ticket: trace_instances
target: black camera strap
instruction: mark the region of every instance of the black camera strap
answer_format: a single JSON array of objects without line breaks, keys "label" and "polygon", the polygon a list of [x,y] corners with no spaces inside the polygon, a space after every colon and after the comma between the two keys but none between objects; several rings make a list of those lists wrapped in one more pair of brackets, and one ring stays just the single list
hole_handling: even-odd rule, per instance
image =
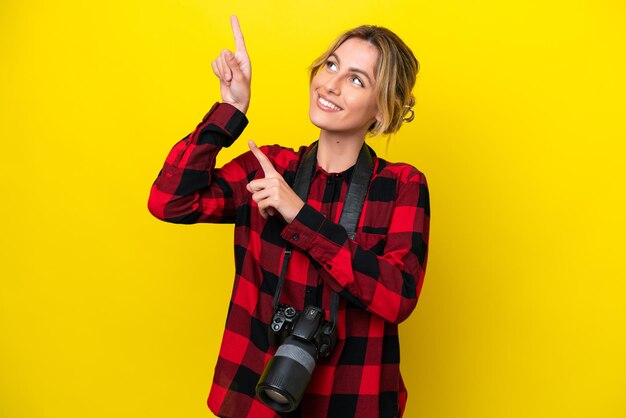
[{"label": "black camera strap", "polygon": [[[373,173],[373,159],[368,146],[364,143],[360,151],[351,179],[341,215],[339,224],[344,227],[350,239],[354,239],[358,222],[365,200],[370,180]],[[318,142],[315,142],[303,158],[296,172],[293,189],[302,200],[306,203],[308,196],[312,177],[315,173]],[[278,307],[288,265],[292,252],[291,244],[286,245],[280,274],[272,305],[274,310]],[[333,291],[331,296],[330,313],[330,322],[335,326],[337,322],[339,302],[339,295]]]}]

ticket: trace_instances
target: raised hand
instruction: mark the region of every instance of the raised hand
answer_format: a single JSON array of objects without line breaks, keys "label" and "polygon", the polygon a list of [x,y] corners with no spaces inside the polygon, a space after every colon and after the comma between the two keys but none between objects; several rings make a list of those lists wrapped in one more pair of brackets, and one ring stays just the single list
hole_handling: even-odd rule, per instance
[{"label": "raised hand", "polygon": [[245,114],[247,110],[250,100],[251,70],[251,65],[249,57],[247,53],[245,42],[236,16],[231,16],[231,25],[235,43],[235,53],[228,50],[222,50],[219,56],[211,62],[213,71],[220,81],[220,90],[222,98],[222,102],[228,103],[236,107]]},{"label": "raised hand", "polygon": [[251,139],[248,142],[250,149],[259,162],[265,174],[265,178],[251,181],[247,186],[247,190],[252,193],[252,198],[257,204],[262,217],[273,216],[277,210],[287,223],[291,223],[301,209],[305,204],[291,188],[273,166],[267,157],[256,145]]}]

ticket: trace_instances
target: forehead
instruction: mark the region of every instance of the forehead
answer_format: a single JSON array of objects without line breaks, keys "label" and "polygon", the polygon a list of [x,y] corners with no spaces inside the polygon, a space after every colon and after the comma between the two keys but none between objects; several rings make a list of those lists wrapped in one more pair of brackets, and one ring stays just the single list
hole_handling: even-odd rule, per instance
[{"label": "forehead", "polygon": [[334,52],[340,61],[340,66],[343,68],[352,68],[361,70],[367,72],[373,79],[375,74],[375,68],[379,54],[377,49],[370,43],[362,39],[353,37],[342,43]]}]

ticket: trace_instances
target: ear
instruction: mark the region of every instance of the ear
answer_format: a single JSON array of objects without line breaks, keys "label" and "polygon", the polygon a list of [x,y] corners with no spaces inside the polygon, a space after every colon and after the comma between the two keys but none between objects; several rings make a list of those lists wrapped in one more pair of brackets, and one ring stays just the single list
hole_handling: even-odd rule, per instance
[{"label": "ear", "polygon": [[382,111],[379,110],[376,115],[375,118],[377,123],[382,121],[383,117]]},{"label": "ear", "polygon": [[378,110],[375,116],[374,120],[371,124],[368,130],[368,131],[372,131],[376,125],[377,124],[382,121],[383,117],[383,115],[382,111]]}]

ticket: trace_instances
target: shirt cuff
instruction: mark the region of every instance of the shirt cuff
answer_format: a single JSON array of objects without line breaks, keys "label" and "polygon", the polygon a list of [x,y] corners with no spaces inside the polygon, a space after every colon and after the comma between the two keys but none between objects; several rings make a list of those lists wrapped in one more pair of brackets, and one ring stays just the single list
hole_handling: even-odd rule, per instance
[{"label": "shirt cuff", "polygon": [[[241,134],[249,122],[246,115],[235,107],[227,103],[215,103],[209,111],[204,117],[201,123],[203,125],[198,137],[198,143],[209,143],[224,147],[230,146]],[[213,135],[216,131],[225,135]]]},{"label": "shirt cuff", "polygon": [[304,250],[308,249],[311,241],[321,228],[326,218],[318,211],[313,208],[309,205],[305,204],[290,224],[285,227],[281,233],[282,238],[293,245]]}]

